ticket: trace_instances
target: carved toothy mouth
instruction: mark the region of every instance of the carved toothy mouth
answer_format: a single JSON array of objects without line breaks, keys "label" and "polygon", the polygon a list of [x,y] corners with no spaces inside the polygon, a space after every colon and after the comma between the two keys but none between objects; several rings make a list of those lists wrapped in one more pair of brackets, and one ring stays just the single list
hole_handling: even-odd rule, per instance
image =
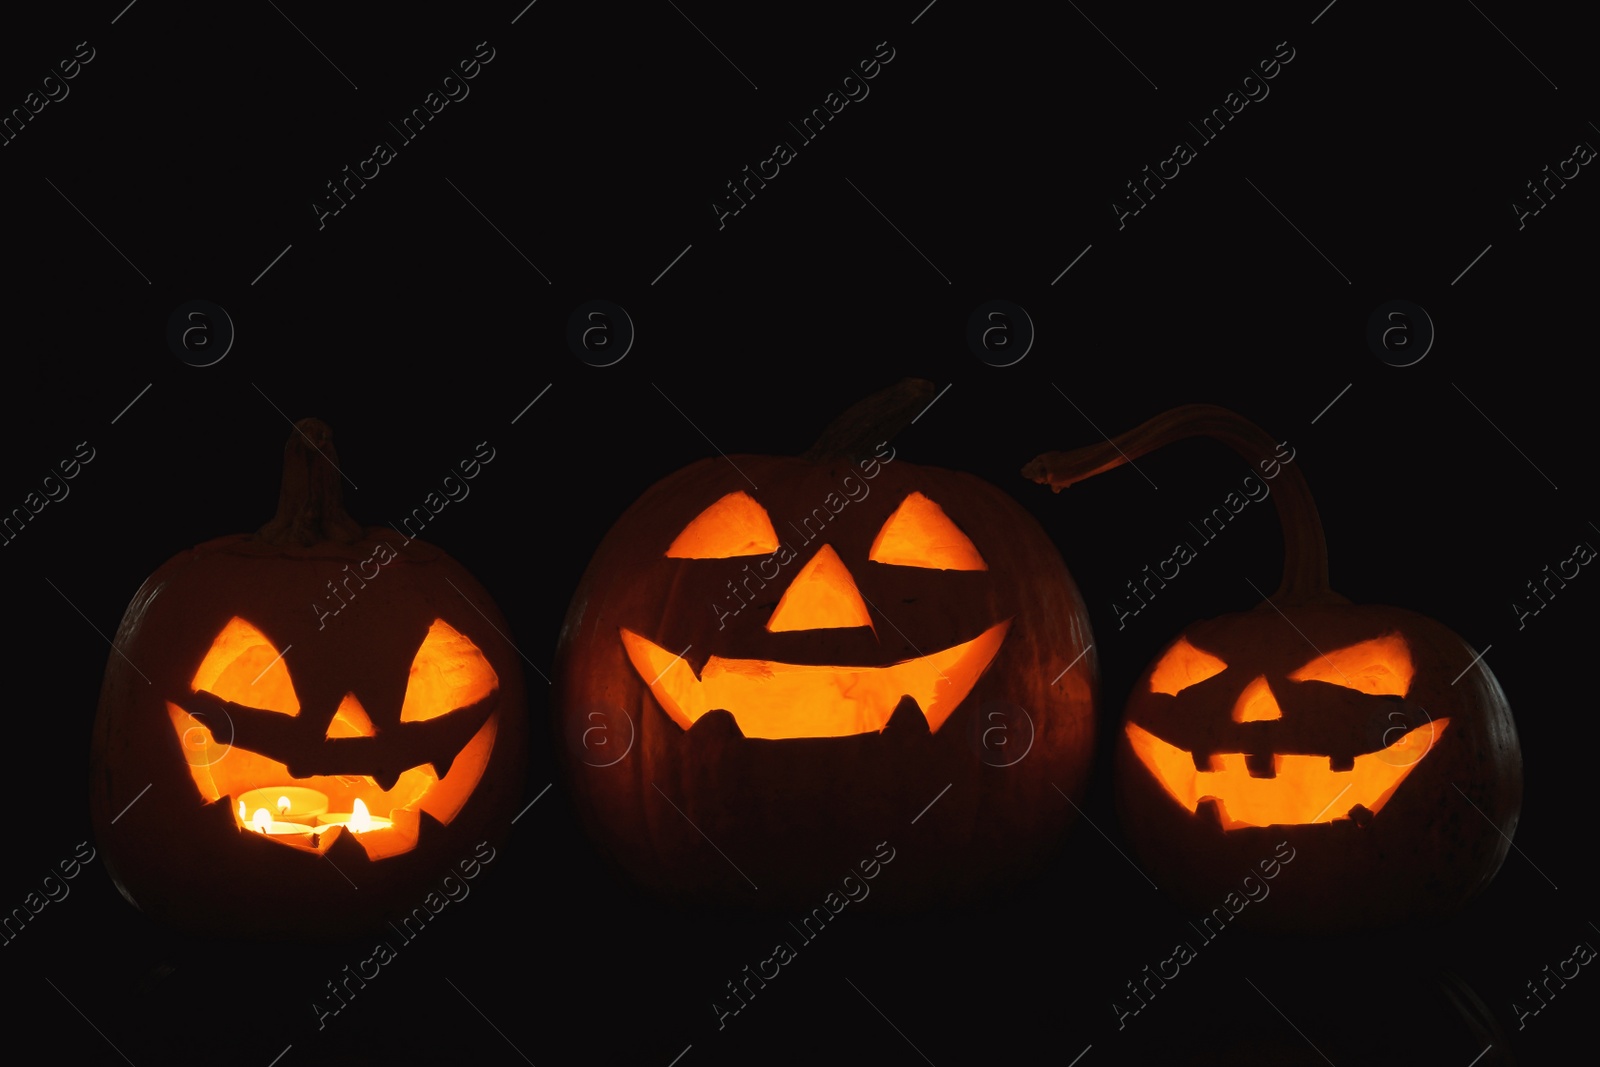
[{"label": "carved toothy mouth", "polygon": [[1012,620],[998,622],[970,640],[921,657],[879,667],[796,664],[763,660],[710,657],[698,675],[682,657],[625,628],[620,637],[634,667],[664,711],[686,731],[708,710],[728,710],[746,738],[838,737],[882,731],[904,695],[912,697],[926,717],[930,732],[937,732],[970,691],[999,650]]},{"label": "carved toothy mouth", "polygon": [[1300,825],[1349,818],[1358,806],[1375,816],[1415,766],[1430,752],[1451,720],[1442,718],[1412,729],[1392,745],[1378,751],[1355,756],[1350,770],[1334,771],[1330,756],[1273,753],[1269,769],[1257,761],[1257,770],[1271,770],[1271,774],[1253,774],[1245,753],[1216,753],[1211,759],[1212,770],[1199,770],[1191,753],[1170,744],[1130,721],[1126,728],[1127,736],[1141,762],[1174,799],[1192,814],[1204,799],[1214,799],[1218,818],[1224,830],[1273,825]]},{"label": "carved toothy mouth", "polygon": [[[336,738],[325,742],[310,767],[291,767],[244,744],[260,745],[293,720],[222,700],[202,691],[183,698],[188,708],[168,700],[166,706],[196,785],[205,801],[226,802],[241,832],[253,832],[251,811],[240,814],[238,807],[244,792],[286,786],[304,787],[327,795],[329,812],[352,812],[358,798],[374,817],[392,824],[350,834],[372,861],[407,852],[417,847],[423,811],[441,823],[449,823],[473,794],[487,766],[497,733],[496,697],[490,697],[461,715],[407,725],[400,733],[413,739],[403,749],[391,744],[389,755],[408,759],[424,749],[442,754],[391,774],[336,774],[339,767],[373,766],[378,737]],[[314,834],[261,834],[269,840],[302,851],[324,853],[348,828],[334,824]],[[205,721],[227,722],[234,736],[220,744]]]}]

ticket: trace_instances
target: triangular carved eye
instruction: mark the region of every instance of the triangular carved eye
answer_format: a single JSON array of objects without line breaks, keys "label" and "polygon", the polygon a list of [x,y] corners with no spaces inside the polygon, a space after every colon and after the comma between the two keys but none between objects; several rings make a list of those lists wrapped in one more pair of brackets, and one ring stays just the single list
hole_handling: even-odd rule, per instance
[{"label": "triangular carved eye", "polygon": [[667,551],[667,557],[707,559],[772,553],[778,549],[778,540],[767,512],[747,493],[739,491],[724,496],[706,508],[680,532]]},{"label": "triangular carved eye", "polygon": [[191,683],[193,690],[209,692],[224,700],[249,707],[294,716],[299,714],[300,706],[283,655],[256,627],[236,615],[224,627],[214,640]]},{"label": "triangular carved eye", "polygon": [[1406,696],[1414,670],[1407,643],[1399,633],[1394,633],[1332,651],[1319,656],[1288,676],[1293,681],[1322,681],[1372,695]]},{"label": "triangular carved eye", "polygon": [[498,687],[498,676],[481,651],[471,640],[440,619],[435,619],[413,659],[400,717],[401,722],[429,720],[478,702]]},{"label": "triangular carved eye", "polygon": [[1182,690],[1206,680],[1220,673],[1228,667],[1226,662],[1194,646],[1185,637],[1180,637],[1162,658],[1152,673],[1150,684],[1152,692],[1176,696]]},{"label": "triangular carved eye", "polygon": [[974,545],[937,504],[919,492],[912,492],[887,520],[875,539],[868,556],[871,561],[888,564],[950,570],[987,570],[986,563]]}]

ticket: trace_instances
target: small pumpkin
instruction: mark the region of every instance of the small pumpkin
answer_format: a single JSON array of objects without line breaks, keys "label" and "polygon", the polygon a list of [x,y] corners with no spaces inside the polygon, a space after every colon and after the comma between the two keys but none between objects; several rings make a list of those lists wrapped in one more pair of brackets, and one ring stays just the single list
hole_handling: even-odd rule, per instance
[{"label": "small pumpkin", "polygon": [[122,895],[157,920],[191,932],[242,937],[328,938],[356,934],[408,914],[461,862],[473,863],[479,842],[502,839],[521,796],[526,730],[520,667],[494,603],[468,572],[438,549],[385,528],[363,529],[342,510],[331,430],[316,419],[299,422],[286,445],[278,514],[257,533],[219,538],[178,554],[144,582],[123,617],[109,658],[93,736],[91,814],[102,853]]},{"label": "small pumpkin", "polygon": [[1243,926],[1311,932],[1368,928],[1457,910],[1487,885],[1505,860],[1520,811],[1523,763],[1509,705],[1491,670],[1459,636],[1432,619],[1402,608],[1352,604],[1329,587],[1326,545],[1317,509],[1298,467],[1275,467],[1273,438],[1240,416],[1212,405],[1188,405],[1163,414],[1105,444],[1037,457],[1023,473],[1058,490],[1181,438],[1204,434],[1227,444],[1252,465],[1281,476],[1274,493],[1285,540],[1284,575],[1278,590],[1253,609],[1189,625],[1151,662],[1128,698],[1116,750],[1115,787],[1122,828],[1152,880],[1192,912],[1208,913],[1239,897],[1241,879],[1288,855],[1294,859],[1261,900],[1234,912]]},{"label": "small pumpkin", "polygon": [[625,512],[599,546],[572,599],[556,653],[556,706],[573,794],[589,832],[629,877],[656,893],[683,901],[805,907],[817,904],[881,842],[926,834],[926,846],[897,848],[894,870],[870,887],[873,901],[918,904],[954,899],[1019,878],[1056,847],[1082,797],[1091,757],[1096,668],[1085,606],[1058,552],[1038,525],[1008,494],[970,474],[910,465],[886,441],[934,398],[929,382],[905,382],[848,410],[804,457],[709,457],[659,481]]}]

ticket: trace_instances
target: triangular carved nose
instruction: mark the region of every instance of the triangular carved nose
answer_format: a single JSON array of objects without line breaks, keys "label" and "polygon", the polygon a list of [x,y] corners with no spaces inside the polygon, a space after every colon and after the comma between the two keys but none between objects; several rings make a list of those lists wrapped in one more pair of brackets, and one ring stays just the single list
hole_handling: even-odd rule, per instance
[{"label": "triangular carved nose", "polygon": [[375,737],[376,731],[367,713],[352,691],[346,694],[329,725],[324,739],[351,737]]},{"label": "triangular carved nose", "polygon": [[872,626],[868,610],[848,569],[831,546],[825,544],[801,570],[784,593],[767,624],[767,629],[774,632],[826,628]]},{"label": "triangular carved nose", "polygon": [[1265,676],[1261,675],[1247,686],[1241,694],[1234,707],[1232,717],[1235,722],[1242,722],[1278,719],[1282,717],[1282,712]]}]

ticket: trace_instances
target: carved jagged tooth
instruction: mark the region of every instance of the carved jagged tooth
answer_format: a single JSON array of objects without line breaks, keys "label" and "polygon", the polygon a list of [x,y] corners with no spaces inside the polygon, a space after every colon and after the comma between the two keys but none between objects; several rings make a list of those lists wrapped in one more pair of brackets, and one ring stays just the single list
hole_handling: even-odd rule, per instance
[{"label": "carved jagged tooth", "polygon": [[1330,770],[1334,772],[1348,772],[1354,770],[1354,756],[1329,756],[1328,759]]},{"label": "carved jagged tooth", "polygon": [[1374,817],[1374,813],[1365,806],[1358,803],[1349,810],[1348,815],[1349,819],[1359,827],[1364,828],[1370,824]]},{"label": "carved jagged tooth", "polygon": [[397,782],[400,775],[400,771],[380,771],[372,774],[372,778],[376,782],[380,789],[386,792],[392,790]]},{"label": "carved jagged tooth", "polygon": [[916,735],[928,736],[930,731],[926,715],[912,696],[906,695],[901,698],[882,731],[884,735],[896,737]]},{"label": "carved jagged tooth", "polygon": [[452,755],[431,761],[434,773],[437,778],[441,780],[447,776],[453,763],[455,756]]},{"label": "carved jagged tooth", "polygon": [[1245,760],[1249,775],[1254,778],[1276,778],[1276,773],[1274,757],[1272,753],[1248,753]]},{"label": "carved jagged tooth", "polygon": [[418,815],[418,847],[422,847],[422,843],[431,839],[431,835],[442,832],[445,825],[427,811],[420,811]]},{"label": "carved jagged tooth", "polygon": [[341,826],[333,826],[324,828],[312,837],[312,844],[319,854],[325,855],[332,843],[341,836],[345,836],[345,828]]},{"label": "carved jagged tooth", "polygon": [[732,713],[723,709],[715,709],[707,712],[698,718],[688,731],[689,737],[700,741],[715,739],[743,739],[744,735]]},{"label": "carved jagged tooth", "polygon": [[[345,828],[338,827],[330,845],[321,854],[331,861],[345,878],[349,879],[353,865],[369,862],[366,852],[356,840],[357,835],[347,832]],[[355,886],[359,890],[359,880]],[[321,835],[326,839],[327,835]]]},{"label": "carved jagged tooth", "polygon": [[681,657],[683,662],[688,665],[697,681],[701,680],[705,667],[712,655],[709,651],[691,649]]},{"label": "carved jagged tooth", "polygon": [[1221,801],[1213,797],[1206,797],[1198,801],[1196,816],[1203,822],[1213,826],[1220,830],[1224,829],[1223,818],[1223,807]]},{"label": "carved jagged tooth", "polygon": [[1190,753],[1192,761],[1196,770],[1200,772],[1209,772],[1213,769],[1211,763],[1211,754],[1207,752],[1203,752],[1198,749]]},{"label": "carved jagged tooth", "polygon": [[202,819],[207,821],[219,830],[230,826],[237,827],[238,823],[236,816],[238,801],[236,795],[225,795],[217,800],[207,804],[203,810]]}]

